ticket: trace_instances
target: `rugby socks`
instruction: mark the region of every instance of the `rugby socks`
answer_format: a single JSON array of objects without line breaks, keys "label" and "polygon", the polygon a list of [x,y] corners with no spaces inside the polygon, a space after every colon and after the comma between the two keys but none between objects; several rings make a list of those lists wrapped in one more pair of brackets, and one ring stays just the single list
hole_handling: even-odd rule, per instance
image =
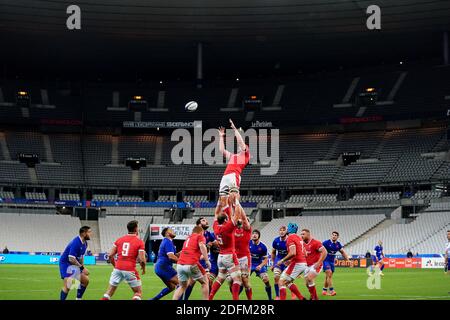
[{"label": "rugby socks", "polygon": [[274,283],[274,286],[276,297],[279,297],[280,295],[279,290],[279,286],[277,282],[275,285]]},{"label": "rugby socks", "polygon": [[66,293],[62,290],[61,289],[60,296],[60,300],[66,300],[67,296],[68,296],[68,292]]},{"label": "rugby socks", "polygon": [[233,300],[239,300],[239,297],[240,285],[241,287],[240,283],[238,283],[234,282],[232,285],[232,294]]},{"label": "rugby socks", "polygon": [[149,300],[159,300],[171,292],[171,291],[168,287],[164,287],[166,288],[162,289],[160,293],[153,298]]},{"label": "rugby socks", "polygon": [[269,285],[265,287],[265,290],[267,294],[268,298],[268,300],[272,300],[272,295],[271,286]]},{"label": "rugby socks", "polygon": [[188,300],[192,292],[194,286],[193,285],[189,285],[186,289],[184,295],[183,300]]},{"label": "rugby socks", "polygon": [[245,291],[246,295],[248,300],[252,300],[252,288],[250,287],[251,288],[246,288]]},{"label": "rugby socks", "polygon": [[316,290],[315,284],[313,285],[307,285],[309,292],[310,292],[311,300],[318,300],[318,298]]},{"label": "rugby socks", "polygon": [[380,270],[383,271],[385,266],[386,265],[382,264]]},{"label": "rugby socks", "polygon": [[[294,295],[295,293],[295,295],[299,300],[303,300],[305,299],[304,297],[299,290],[297,286],[293,283],[289,285],[289,288]],[[280,299],[281,297],[281,289],[280,291]]]},{"label": "rugby socks", "polygon": [[213,285],[211,289],[211,291],[209,296],[209,300],[213,300],[214,297],[217,292],[221,286],[221,285],[218,281],[214,281]]},{"label": "rugby socks", "polygon": [[334,291],[334,287],[330,287],[329,289],[331,293],[332,292]]},{"label": "rugby socks", "polygon": [[281,286],[280,289],[279,294],[280,292],[280,300],[286,300],[286,288],[285,286]]},{"label": "rugby socks", "polygon": [[88,287],[86,287],[81,284],[80,285],[80,286],[78,290],[77,291],[77,299],[82,299],[83,296],[87,288]]}]

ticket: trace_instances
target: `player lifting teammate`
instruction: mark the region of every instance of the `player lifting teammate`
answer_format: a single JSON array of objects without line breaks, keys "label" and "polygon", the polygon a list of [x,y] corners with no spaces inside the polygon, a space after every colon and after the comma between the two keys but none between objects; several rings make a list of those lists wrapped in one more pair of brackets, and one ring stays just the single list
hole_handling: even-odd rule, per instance
[{"label": "player lifting teammate", "polygon": [[[112,248],[109,253],[109,260],[114,268],[111,275],[108,289],[101,300],[110,300],[120,283],[125,280],[131,288],[134,293],[133,300],[141,300],[142,295],[141,282],[139,275],[136,269],[136,262],[138,258],[139,260],[143,276],[145,273],[146,261],[145,248],[145,244],[138,236],[138,221],[130,221],[127,225],[128,234],[120,238],[115,241]],[[117,262],[114,258],[117,253]]]},{"label": "player lifting teammate", "polygon": [[[228,205],[230,209],[230,214],[223,213],[217,214],[214,222],[213,229],[220,247],[220,251],[218,259],[219,274],[212,287],[209,299],[212,300],[217,292],[220,288],[229,273],[233,281],[232,288],[232,292],[233,300],[239,300],[239,292],[242,281],[236,254],[235,251],[235,239],[234,234],[238,220],[242,218],[242,214],[243,210],[240,210],[240,205],[237,199],[235,192],[231,192],[228,198]],[[238,210],[232,210],[233,204]]]},{"label": "player lifting teammate", "polygon": [[[242,219],[237,220],[237,227],[234,234],[235,238],[235,248],[241,274],[242,282],[245,289],[246,295],[248,300],[252,300],[252,290],[249,278],[250,272],[251,259],[250,252],[249,244],[252,232],[251,226],[247,216],[243,212]],[[241,210],[242,207],[238,206],[237,210]]]}]

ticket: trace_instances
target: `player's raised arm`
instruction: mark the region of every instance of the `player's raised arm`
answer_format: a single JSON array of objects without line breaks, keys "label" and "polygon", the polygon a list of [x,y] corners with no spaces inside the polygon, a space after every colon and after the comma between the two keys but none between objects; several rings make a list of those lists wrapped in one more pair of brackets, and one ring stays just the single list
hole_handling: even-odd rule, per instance
[{"label": "player's raised arm", "polygon": [[225,128],[223,127],[221,127],[217,130],[219,130],[219,148],[220,152],[224,155],[227,160],[231,157],[231,153],[225,149],[225,144],[224,140],[225,132]]},{"label": "player's raised arm", "polygon": [[246,214],[237,197],[236,200],[235,210],[238,211],[239,211],[240,216],[243,224],[242,225],[244,230],[250,230],[251,228],[250,222]]},{"label": "player's raised arm", "polygon": [[247,147],[239,131],[235,126],[232,120],[230,119],[229,119],[231,127],[234,131],[235,136],[239,147],[241,151],[246,151]]}]

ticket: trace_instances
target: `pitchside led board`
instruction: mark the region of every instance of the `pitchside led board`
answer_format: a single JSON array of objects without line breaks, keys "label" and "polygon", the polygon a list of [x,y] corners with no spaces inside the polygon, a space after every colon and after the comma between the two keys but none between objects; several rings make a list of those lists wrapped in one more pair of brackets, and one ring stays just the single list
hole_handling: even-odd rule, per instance
[{"label": "pitchside led board", "polygon": [[[59,260],[60,256],[58,255],[41,255],[19,254],[0,254],[0,264],[51,264],[56,265],[54,264],[59,264]],[[92,265],[96,264],[95,257],[93,256],[84,256],[84,265]]]},{"label": "pitchside led board", "polygon": [[169,227],[170,228],[175,232],[177,241],[178,240],[184,240],[191,234],[193,229],[196,226],[192,224],[154,224],[150,225],[150,240],[162,240],[163,238],[161,234],[161,232],[165,227]]}]

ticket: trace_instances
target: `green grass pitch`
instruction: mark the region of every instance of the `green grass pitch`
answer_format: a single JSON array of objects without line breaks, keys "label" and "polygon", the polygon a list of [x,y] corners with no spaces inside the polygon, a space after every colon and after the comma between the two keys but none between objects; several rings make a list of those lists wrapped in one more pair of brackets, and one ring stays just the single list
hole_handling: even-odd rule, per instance
[{"label": "green grass pitch", "polygon": [[[450,300],[450,276],[445,275],[442,269],[385,269],[380,289],[368,289],[366,284],[368,277],[365,269],[354,268],[350,269],[344,268],[337,268],[334,277],[334,285],[337,295],[333,297],[321,296],[321,291],[325,274],[320,274],[316,281],[319,298],[324,300],[355,299],[359,300],[384,299],[420,300],[424,299],[441,300]],[[59,269],[57,265],[46,266],[42,265],[0,265],[0,300],[25,300],[34,299],[55,300],[59,299],[59,293],[62,282],[59,277]],[[90,276],[90,283],[83,299],[99,300],[102,296],[108,285],[109,276],[112,269],[109,265],[89,266]],[[147,266],[147,273],[142,277],[143,283],[143,299],[147,300],[155,295],[165,286],[155,274],[152,266]],[[261,280],[253,275],[251,281],[253,288],[254,299],[263,300],[268,299]],[[113,299],[117,300],[121,299],[126,300],[131,299],[132,295],[127,283],[121,283]],[[224,285],[217,294],[216,299],[232,299],[228,288]],[[303,278],[295,280],[302,293],[309,298],[309,293],[305,287]],[[191,299],[200,299],[200,288],[198,283],[192,294]],[[67,299],[71,300],[75,298],[75,292],[71,292]],[[172,299],[172,293],[165,297],[165,299]],[[245,294],[241,293],[241,299],[245,299]],[[273,288],[272,274],[270,273],[272,285]]]}]

